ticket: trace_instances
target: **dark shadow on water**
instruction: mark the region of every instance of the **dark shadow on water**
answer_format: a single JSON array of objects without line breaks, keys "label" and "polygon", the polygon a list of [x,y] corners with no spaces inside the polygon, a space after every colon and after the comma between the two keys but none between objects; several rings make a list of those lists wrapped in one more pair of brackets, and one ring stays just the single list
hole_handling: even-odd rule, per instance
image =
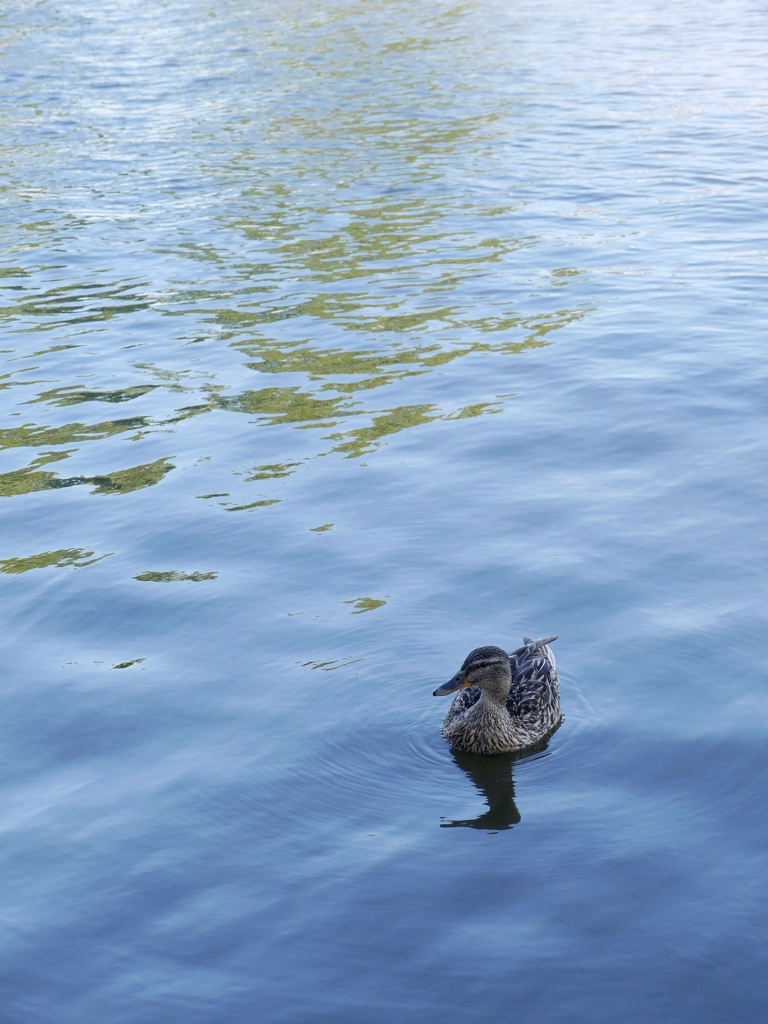
[{"label": "dark shadow on water", "polygon": [[467,753],[453,748],[451,752],[454,763],[466,774],[486,801],[487,809],[476,818],[441,822],[440,828],[465,827],[494,832],[511,829],[521,821],[521,816],[516,804],[513,766],[516,761],[546,756],[549,737],[540,744],[519,753],[492,756]]}]

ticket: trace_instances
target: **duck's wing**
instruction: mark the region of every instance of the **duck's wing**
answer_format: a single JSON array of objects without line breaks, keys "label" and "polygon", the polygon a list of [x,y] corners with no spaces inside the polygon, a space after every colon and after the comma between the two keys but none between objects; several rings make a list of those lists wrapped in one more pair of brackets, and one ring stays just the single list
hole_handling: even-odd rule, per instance
[{"label": "duck's wing", "polygon": [[525,645],[510,653],[512,676],[510,693],[506,703],[507,709],[514,718],[526,723],[541,723],[546,719],[559,720],[559,683],[554,656],[548,646],[557,636],[536,640],[524,637]]},{"label": "duck's wing", "polygon": [[480,688],[476,686],[463,688],[456,694],[451,703],[446,718],[446,722],[450,721],[473,705],[479,700],[481,692]]}]

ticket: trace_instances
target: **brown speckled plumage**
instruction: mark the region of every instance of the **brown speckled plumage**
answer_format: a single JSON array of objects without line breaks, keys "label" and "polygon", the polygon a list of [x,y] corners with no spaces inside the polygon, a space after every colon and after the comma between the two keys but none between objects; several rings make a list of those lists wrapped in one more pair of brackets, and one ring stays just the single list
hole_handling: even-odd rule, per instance
[{"label": "brown speckled plumage", "polygon": [[472,651],[451,681],[435,691],[435,695],[443,695],[460,689],[452,701],[444,720],[442,734],[455,747],[472,753],[493,754],[523,750],[536,744],[553,732],[560,724],[559,682],[554,657],[548,645],[557,637],[535,640],[525,637],[523,646],[508,654],[498,647],[483,647]]}]

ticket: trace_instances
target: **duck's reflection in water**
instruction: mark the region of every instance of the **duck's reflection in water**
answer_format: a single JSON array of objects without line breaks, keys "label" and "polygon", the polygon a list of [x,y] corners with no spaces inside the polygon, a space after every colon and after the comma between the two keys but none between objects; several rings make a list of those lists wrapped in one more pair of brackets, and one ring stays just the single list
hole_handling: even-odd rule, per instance
[{"label": "duck's reflection in water", "polygon": [[547,741],[535,748],[526,750],[523,754],[489,755],[471,754],[455,749],[451,751],[454,763],[465,772],[486,801],[487,810],[476,818],[440,822],[443,828],[465,827],[494,832],[508,830],[522,820],[515,801],[515,790],[512,765],[523,757],[545,756]]}]

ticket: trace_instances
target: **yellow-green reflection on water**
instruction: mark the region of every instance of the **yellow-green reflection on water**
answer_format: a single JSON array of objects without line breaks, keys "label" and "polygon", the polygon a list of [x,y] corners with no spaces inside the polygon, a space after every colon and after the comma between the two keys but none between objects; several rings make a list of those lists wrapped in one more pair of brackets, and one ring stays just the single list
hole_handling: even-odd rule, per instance
[{"label": "yellow-green reflection on water", "polygon": [[0,559],[0,572],[11,574],[20,574],[31,570],[54,566],[58,567],[77,568],[89,565],[109,556],[112,552],[94,557],[94,552],[81,549],[60,549],[60,550],[44,552],[26,557],[13,557],[5,559]]},{"label": "yellow-green reflection on water", "polygon": [[[157,418],[148,415],[89,423],[79,421],[54,426],[30,423],[0,430],[0,449],[32,447],[40,452],[27,467],[0,474],[0,495],[9,496],[91,483],[95,494],[126,492],[156,484],[173,468],[168,457],[120,471],[108,471],[92,476],[64,477],[40,467],[69,458],[86,441],[97,441],[132,431],[135,441],[160,428],[172,428],[191,418],[217,411],[244,413],[264,425],[289,424],[301,429],[328,429],[317,455],[336,453],[353,459],[371,453],[386,437],[441,419],[470,418],[501,411],[510,394],[450,409],[429,401],[381,408],[367,407],[361,399],[376,390],[429,373],[466,356],[482,354],[512,355],[551,344],[551,333],[582,318],[589,310],[576,308],[529,316],[476,318],[464,325],[473,328],[469,338],[455,341],[405,345],[393,341],[382,349],[329,346],[296,341],[280,342],[268,337],[230,338],[230,344],[248,357],[243,368],[260,374],[301,376],[304,383],[227,392],[223,385],[207,382],[195,387],[193,371],[171,371],[146,363],[134,363],[134,368],[152,376],[153,382],[106,389],[64,384],[41,391],[25,405],[44,403],[55,407],[82,406],[92,402],[120,404],[148,397],[159,389],[172,393],[196,393],[204,400],[177,408],[168,416]],[[305,459],[255,466],[246,481],[275,479],[292,474]],[[381,317],[367,328],[384,332],[414,331],[414,322],[400,323],[397,318]],[[499,342],[478,341],[474,331],[503,333]],[[524,333],[523,340],[510,340],[509,332]],[[217,312],[215,320],[226,325],[228,317]],[[36,383],[20,380],[12,383],[27,387]],[[362,416],[370,421],[361,426],[356,421]]]},{"label": "yellow-green reflection on water", "polygon": [[[560,249],[557,264],[538,255],[544,241],[526,212],[523,184],[508,167],[502,187],[493,177],[520,98],[506,92],[490,102],[473,74],[457,76],[451,56],[459,48],[467,68],[482,68],[487,55],[483,36],[462,31],[475,18],[474,6],[414,8],[405,24],[392,24],[389,4],[376,2],[321,10],[292,5],[256,21],[244,10],[229,84],[251,81],[234,106],[218,107],[220,85],[213,85],[193,123],[180,122],[187,171],[167,178],[147,160],[116,165],[112,194],[99,187],[77,207],[53,213],[43,204],[22,217],[2,282],[7,286],[0,320],[20,333],[53,332],[55,344],[17,355],[0,382],[25,408],[47,406],[52,421],[0,430],[0,449],[34,448],[29,464],[0,472],[0,496],[15,496],[87,484],[96,495],[137,491],[159,482],[177,465],[176,446],[144,454],[161,433],[189,436],[203,414],[240,413],[254,429],[286,426],[315,432],[253,459],[252,470],[231,462],[225,470],[248,484],[276,485],[318,456],[367,457],[393,436],[442,420],[467,420],[504,411],[517,389],[505,369],[497,389],[437,387],[438,377],[463,359],[511,357],[551,344],[556,333],[592,311],[582,292],[569,303],[562,290],[583,274]],[[56,410],[133,402],[136,416],[105,421],[55,422]],[[270,494],[239,494],[220,508],[242,512],[278,502]],[[89,472],[65,474],[63,465],[83,448],[89,455]],[[124,436],[139,444],[141,454],[125,461],[110,442]],[[110,121],[104,130],[119,152],[125,138]],[[222,479],[197,491],[228,498]],[[43,240],[52,255],[33,267]],[[177,203],[194,180],[191,205]],[[250,76],[269,66],[269,82]],[[114,472],[110,467],[127,461],[140,464]]]},{"label": "yellow-green reflection on water", "polygon": [[142,396],[154,390],[158,385],[138,385],[110,391],[103,391],[80,389],[73,385],[67,385],[41,392],[37,397],[31,400],[28,404],[44,402],[57,406],[68,406],[93,401],[116,403],[126,402]]},{"label": "yellow-green reflection on water", "polygon": [[40,466],[66,458],[70,452],[53,453],[49,452],[34,460],[29,467],[0,475],[0,496],[6,497],[38,491],[51,490],[85,484],[94,485],[91,494],[104,494],[127,493],[149,487],[159,482],[175,467],[166,459],[162,458],[152,463],[132,467],[103,475],[62,477],[52,472],[38,470]]},{"label": "yellow-green reflection on water", "polygon": [[340,603],[354,605],[352,614],[359,614],[376,609],[383,606],[387,603],[385,599],[376,599],[369,597],[363,597],[355,599],[347,600]]},{"label": "yellow-green reflection on water", "polygon": [[[69,445],[76,444],[85,440],[100,439],[131,430],[137,430],[148,425],[149,421],[143,416],[112,421],[104,421],[90,425],[78,422],[55,427],[40,426],[30,423],[17,427],[0,430],[0,449],[27,447],[45,447],[53,445]],[[67,453],[58,453],[64,458]]]},{"label": "yellow-green reflection on water", "polygon": [[139,581],[160,583],[169,582],[198,582],[210,580],[214,580],[218,577],[218,572],[186,572],[175,570],[170,571],[147,571],[143,573],[135,575],[133,578]]},{"label": "yellow-green reflection on water", "polygon": [[227,512],[240,511],[248,511],[257,508],[268,507],[275,504],[279,504],[280,499],[261,499],[246,504],[236,505],[228,503],[221,503]]}]

